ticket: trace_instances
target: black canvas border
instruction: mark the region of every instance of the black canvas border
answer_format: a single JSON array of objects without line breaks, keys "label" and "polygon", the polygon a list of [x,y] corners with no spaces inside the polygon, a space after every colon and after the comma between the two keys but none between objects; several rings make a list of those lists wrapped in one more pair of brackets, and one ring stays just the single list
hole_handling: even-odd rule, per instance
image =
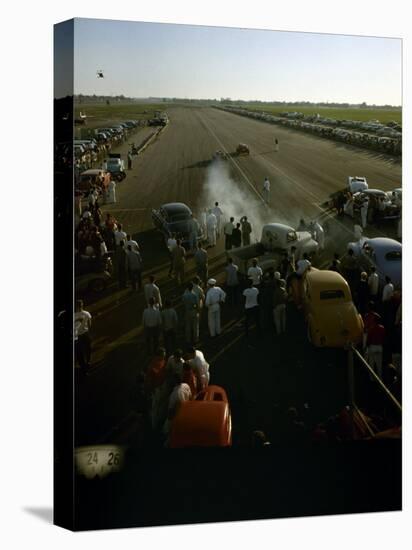
[{"label": "black canvas border", "polygon": [[[74,383],[73,364],[74,360],[73,343],[73,269],[74,265],[73,238],[74,227],[73,222],[73,100],[74,72],[73,57],[74,35],[74,19],[54,25],[54,210],[54,305],[53,309],[54,329],[54,509],[53,521],[57,525],[70,529],[74,528]],[[61,146],[65,144],[64,162],[63,163]]]}]

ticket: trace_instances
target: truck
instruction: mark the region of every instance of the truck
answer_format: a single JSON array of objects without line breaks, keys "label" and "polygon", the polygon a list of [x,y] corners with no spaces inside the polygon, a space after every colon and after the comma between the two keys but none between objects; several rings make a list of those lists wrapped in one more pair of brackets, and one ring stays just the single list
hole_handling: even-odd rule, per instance
[{"label": "truck", "polygon": [[277,268],[284,252],[290,252],[292,246],[296,247],[297,256],[300,257],[305,253],[312,255],[317,253],[319,246],[308,231],[298,231],[287,225],[279,223],[270,223],[263,226],[261,240],[253,244],[246,246],[237,248],[230,250],[230,255],[233,259],[233,263],[237,265],[241,275],[246,276],[253,259],[257,259],[258,263],[264,272],[272,268]]},{"label": "truck", "polygon": [[116,181],[122,181],[126,176],[124,161],[121,157],[121,154],[117,153],[110,153],[106,160],[107,170],[112,176]]}]

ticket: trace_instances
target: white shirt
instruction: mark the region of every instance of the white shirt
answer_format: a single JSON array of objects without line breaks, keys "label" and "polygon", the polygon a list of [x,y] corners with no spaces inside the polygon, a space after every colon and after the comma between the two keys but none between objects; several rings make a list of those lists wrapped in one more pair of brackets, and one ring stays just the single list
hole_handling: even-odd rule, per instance
[{"label": "white shirt", "polygon": [[261,281],[263,274],[263,273],[262,269],[258,266],[254,267],[253,266],[248,269],[248,270],[247,274],[249,279],[251,279],[254,285],[259,285]]},{"label": "white shirt", "polygon": [[311,266],[311,262],[309,260],[305,259],[302,259],[297,262],[297,268],[296,270],[297,274],[302,275],[304,274],[307,269]]},{"label": "white shirt", "polygon": [[127,234],[123,231],[115,231],[115,234],[114,232],[116,246],[119,246],[121,240],[125,241]]},{"label": "white shirt", "polygon": [[105,241],[102,241],[100,244],[100,252],[102,256],[108,254],[107,246],[106,245]]},{"label": "white shirt", "polygon": [[200,350],[196,350],[194,358],[187,361],[191,366],[194,370],[196,374],[198,379],[200,379],[202,387],[206,387],[208,385],[210,377],[209,370],[209,363],[205,359],[204,355]]},{"label": "white shirt", "polygon": [[182,402],[190,400],[192,396],[191,391],[189,385],[185,383],[182,383],[175,386],[169,398],[169,403],[168,407],[169,413],[174,415],[176,413],[179,406]]},{"label": "white shirt", "polygon": [[144,285],[144,293],[147,304],[149,305],[149,302],[150,298],[154,298],[155,302],[160,306],[158,307],[162,307],[162,302],[159,288],[156,284],[152,283],[148,283]]},{"label": "white shirt", "polygon": [[208,291],[207,291],[205,303],[206,307],[208,307],[210,311],[217,311],[221,302],[225,302],[226,294],[220,287],[213,286],[215,287],[210,287]]},{"label": "white shirt", "polygon": [[75,340],[77,340],[79,336],[84,334],[88,332],[90,324],[92,317],[88,311],[82,310],[78,312],[75,312],[74,319],[74,328]]},{"label": "white shirt", "polygon": [[270,183],[268,179],[265,179],[264,184],[263,183],[264,190],[269,191],[270,191]]},{"label": "white shirt", "polygon": [[369,290],[371,295],[375,296],[378,294],[379,282],[379,277],[377,273],[375,272],[370,275],[368,279],[368,284]]},{"label": "white shirt", "polygon": [[176,246],[177,246],[177,242],[175,238],[170,237],[167,241],[167,247],[171,253]]},{"label": "white shirt", "polygon": [[258,302],[257,299],[259,294],[259,290],[255,287],[249,287],[251,288],[246,288],[243,292],[243,296],[245,296],[246,300],[245,305],[245,309],[249,309],[258,306]]},{"label": "white shirt", "polygon": [[388,283],[384,286],[383,290],[382,299],[383,302],[388,301],[391,299],[394,293],[394,287],[392,283]]},{"label": "white shirt", "polygon": [[131,246],[132,250],[139,251],[139,247],[138,243],[134,240],[128,240],[125,245],[125,248],[128,249],[128,246]]},{"label": "white shirt", "polygon": [[224,226],[224,234],[227,235],[232,235],[234,227],[233,223],[229,221]]},{"label": "white shirt", "polygon": [[207,225],[209,229],[215,229],[217,225],[217,220],[216,216],[212,213],[210,213],[207,217]]}]

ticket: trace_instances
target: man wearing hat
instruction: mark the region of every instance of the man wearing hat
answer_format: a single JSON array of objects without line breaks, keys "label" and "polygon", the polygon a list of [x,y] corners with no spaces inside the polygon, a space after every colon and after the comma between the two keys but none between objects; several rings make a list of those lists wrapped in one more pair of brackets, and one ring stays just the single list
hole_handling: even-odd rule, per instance
[{"label": "man wearing hat", "polygon": [[216,286],[216,280],[212,278],[208,280],[208,289],[206,295],[205,305],[208,309],[208,325],[211,338],[219,335],[221,331],[220,314],[220,305],[225,302],[226,294],[220,287]]}]

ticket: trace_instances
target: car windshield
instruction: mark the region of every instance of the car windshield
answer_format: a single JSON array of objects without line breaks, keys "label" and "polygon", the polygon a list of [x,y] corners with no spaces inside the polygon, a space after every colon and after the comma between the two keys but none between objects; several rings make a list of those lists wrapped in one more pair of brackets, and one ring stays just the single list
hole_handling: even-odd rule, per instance
[{"label": "car windshield", "polygon": [[335,290],[325,290],[320,292],[320,298],[321,300],[340,299],[344,298],[344,294],[343,290],[339,289]]},{"label": "car windshield", "polygon": [[297,235],[295,231],[289,231],[286,238],[287,242],[297,241]]},{"label": "car windshield", "polygon": [[401,252],[402,251],[393,251],[386,253],[385,258],[388,261],[400,261],[402,257]]}]

